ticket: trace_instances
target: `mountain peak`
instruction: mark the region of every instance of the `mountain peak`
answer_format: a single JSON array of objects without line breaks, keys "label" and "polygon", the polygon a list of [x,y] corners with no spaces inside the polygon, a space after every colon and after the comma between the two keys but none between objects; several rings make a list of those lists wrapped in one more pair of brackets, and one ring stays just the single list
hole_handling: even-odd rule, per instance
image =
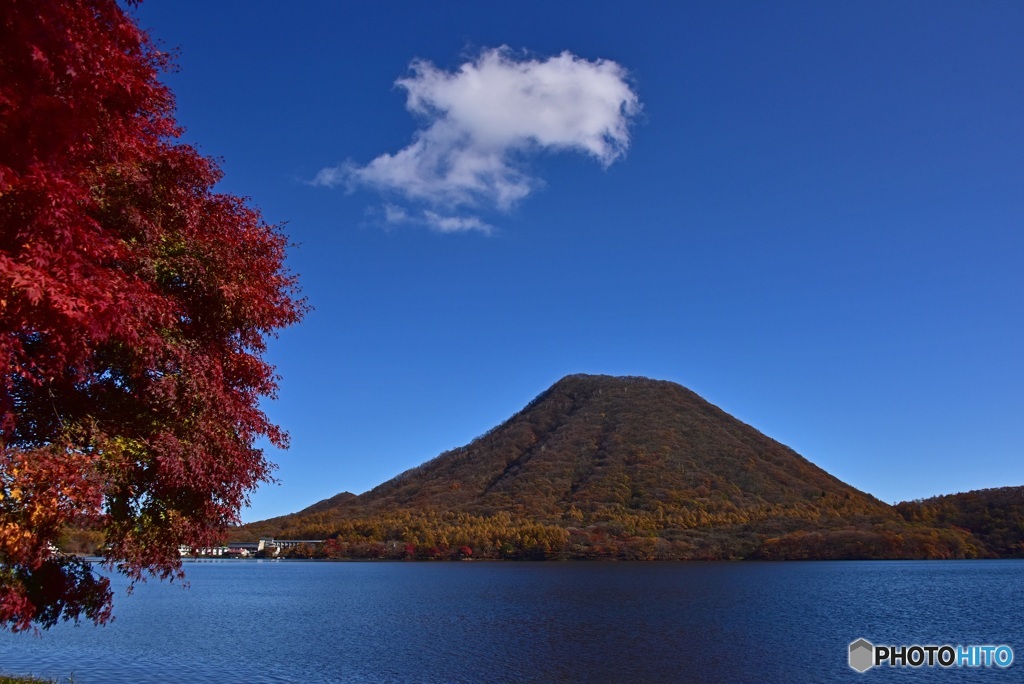
[{"label": "mountain peak", "polygon": [[[547,546],[563,544],[559,553],[592,557],[592,545],[610,536],[630,548],[641,545],[652,558],[808,557],[849,557],[849,549],[872,548],[875,555],[922,554],[915,539],[926,533],[912,529],[892,507],[840,481],[790,449],[735,418],[676,383],[641,377],[574,374],[560,379],[512,417],[465,446],[447,451],[359,496],[339,495],[308,508],[287,528],[314,539],[332,529],[397,530],[411,536],[413,524],[441,529],[470,525],[490,540],[479,543],[500,547],[504,536],[516,534],[519,540],[545,538]],[[953,535],[942,542],[943,554],[970,553],[970,545]],[[471,534],[454,530],[440,538],[470,538]],[[574,534],[585,549],[572,550]]]},{"label": "mountain peak", "polygon": [[747,510],[760,517],[777,508],[816,506],[823,501],[841,501],[860,512],[887,513],[883,504],[837,480],[787,448],[732,417],[676,383],[640,377],[575,374],[562,378],[511,418],[469,444],[444,453],[358,497],[325,501],[310,508],[324,512],[335,502],[341,510],[366,512],[400,509],[425,509],[485,515],[504,510],[547,522],[562,521],[568,509],[581,511],[588,520],[610,519],[625,513],[649,515],[683,514],[685,519],[714,519]]}]

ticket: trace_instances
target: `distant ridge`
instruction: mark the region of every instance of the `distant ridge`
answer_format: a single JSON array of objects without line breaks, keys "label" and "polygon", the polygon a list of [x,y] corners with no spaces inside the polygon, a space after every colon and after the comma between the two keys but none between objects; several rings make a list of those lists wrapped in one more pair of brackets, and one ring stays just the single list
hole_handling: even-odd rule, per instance
[{"label": "distant ridge", "polygon": [[465,446],[444,453],[358,496],[344,493],[314,504],[297,514],[246,526],[244,533],[331,539],[339,555],[445,557],[455,546],[478,557],[755,558],[970,557],[988,553],[970,534],[950,528],[940,530],[909,521],[892,507],[840,481],[791,450],[675,383],[637,377],[574,375],[563,378],[512,417]]},{"label": "distant ridge", "polygon": [[938,496],[922,500],[900,503],[895,507],[909,522],[945,528],[968,529],[985,547],[990,554],[999,557],[1024,557],[1024,486],[976,490],[964,493]]},{"label": "distant ridge", "polygon": [[333,496],[327,499],[322,500],[298,512],[296,515],[302,515],[315,513],[336,508],[356,498],[355,494],[346,491]]}]

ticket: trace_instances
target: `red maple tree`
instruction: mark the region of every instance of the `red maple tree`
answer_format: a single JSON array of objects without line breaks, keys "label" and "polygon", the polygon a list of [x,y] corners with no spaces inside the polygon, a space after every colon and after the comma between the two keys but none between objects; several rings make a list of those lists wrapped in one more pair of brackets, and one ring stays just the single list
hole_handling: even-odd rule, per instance
[{"label": "red maple tree", "polygon": [[145,576],[181,577],[178,545],[206,546],[217,542],[256,486],[269,479],[272,466],[255,443],[262,436],[283,447],[287,436],[260,410],[259,399],[276,393],[274,369],[262,358],[268,336],[299,319],[305,310],[293,275],[284,266],[286,238],[240,198],[213,191],[221,175],[215,163],[180,141],[172,93],[157,78],[171,61],[113,0],[4,0],[0,10],[0,624],[18,630],[84,617],[102,624],[111,616],[110,583],[81,561],[55,552],[53,543],[67,526],[101,529],[105,533],[107,564],[137,581]]}]

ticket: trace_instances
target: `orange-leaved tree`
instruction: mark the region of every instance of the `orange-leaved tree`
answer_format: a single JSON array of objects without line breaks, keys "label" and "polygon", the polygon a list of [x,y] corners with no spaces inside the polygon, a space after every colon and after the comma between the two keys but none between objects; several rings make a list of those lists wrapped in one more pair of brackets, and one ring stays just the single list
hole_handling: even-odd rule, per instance
[{"label": "orange-leaved tree", "polygon": [[213,191],[221,173],[215,164],[181,141],[171,92],[157,78],[170,61],[114,0],[6,0],[0,4],[0,625],[19,630],[83,617],[102,624],[111,616],[110,582],[81,561],[57,552],[53,543],[68,525],[104,531],[107,564],[135,580],[148,576],[181,577],[178,545],[206,546],[217,542],[256,486],[269,479],[272,467],[257,444],[261,438],[283,447],[287,436],[260,410],[259,401],[277,390],[274,369],[263,358],[267,337],[300,318],[305,309],[293,275],[284,267],[286,238],[240,198]]}]

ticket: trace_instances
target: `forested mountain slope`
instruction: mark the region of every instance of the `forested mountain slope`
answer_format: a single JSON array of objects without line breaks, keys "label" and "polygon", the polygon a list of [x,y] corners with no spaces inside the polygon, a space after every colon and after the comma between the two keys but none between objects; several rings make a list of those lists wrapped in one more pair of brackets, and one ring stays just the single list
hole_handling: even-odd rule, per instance
[{"label": "forested mountain slope", "polygon": [[573,375],[562,379],[510,419],[469,444],[447,452],[357,497],[346,493],[318,503],[297,514],[247,526],[239,533],[333,539],[350,554],[407,552],[411,544],[415,555],[447,555],[445,549],[469,547],[479,556],[670,558],[949,557],[985,555],[968,534],[952,529],[940,530],[907,522],[894,508],[840,481],[791,450],[675,383],[632,377]]},{"label": "forested mountain slope", "polygon": [[968,530],[983,543],[989,552],[1000,557],[1024,557],[1024,486],[977,490],[963,493],[938,496],[923,500],[899,503],[896,508],[908,521],[931,526],[956,528]]}]

